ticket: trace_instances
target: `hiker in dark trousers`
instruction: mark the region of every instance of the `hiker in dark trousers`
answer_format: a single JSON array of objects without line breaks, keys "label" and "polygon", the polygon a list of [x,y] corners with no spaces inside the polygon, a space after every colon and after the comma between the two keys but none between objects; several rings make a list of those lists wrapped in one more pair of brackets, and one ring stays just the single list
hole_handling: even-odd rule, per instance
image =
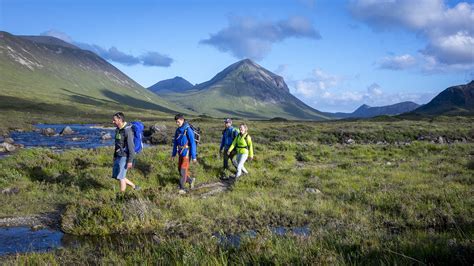
[{"label": "hiker in dark trousers", "polygon": [[194,136],[194,132],[190,126],[185,120],[183,114],[178,114],[175,116],[175,120],[178,127],[176,130],[175,135],[173,139],[173,148],[171,157],[173,160],[178,153],[178,170],[180,175],[180,179],[179,186],[180,186],[179,193],[184,194],[186,193],[185,186],[186,182],[190,184],[190,188],[193,189],[195,182],[195,178],[191,178],[189,172],[189,168],[190,158],[192,159],[193,163],[197,163],[196,156],[196,144]]},{"label": "hiker in dark trousers", "polygon": [[232,119],[228,118],[224,120],[225,128],[222,133],[222,138],[220,148],[220,154],[223,154],[223,167],[224,171],[229,169],[229,168],[228,164],[229,158],[237,169],[237,164],[233,159],[236,154],[236,150],[234,149],[228,156],[228,150],[236,136],[240,133],[239,132],[238,130],[232,127]]},{"label": "hiker in dark trousers", "polygon": [[116,126],[115,137],[115,147],[113,159],[113,170],[112,177],[118,179],[120,182],[120,191],[124,192],[126,189],[127,184],[136,190],[140,188],[126,178],[127,170],[132,168],[135,156],[135,148],[133,138],[134,138],[133,131],[130,126],[128,126],[124,119],[126,118],[122,112],[118,112],[113,115],[113,119],[112,123]]}]

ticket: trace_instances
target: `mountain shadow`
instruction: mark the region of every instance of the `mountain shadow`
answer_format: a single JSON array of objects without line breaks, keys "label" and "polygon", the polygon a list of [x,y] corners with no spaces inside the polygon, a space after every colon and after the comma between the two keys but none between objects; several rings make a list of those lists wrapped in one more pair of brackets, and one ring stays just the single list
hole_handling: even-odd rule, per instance
[{"label": "mountain shadow", "polygon": [[176,111],[156,104],[139,99],[126,95],[121,95],[110,90],[105,89],[101,89],[101,93],[108,98],[120,103],[133,107],[143,109],[150,109],[159,111],[167,113],[175,113]]}]

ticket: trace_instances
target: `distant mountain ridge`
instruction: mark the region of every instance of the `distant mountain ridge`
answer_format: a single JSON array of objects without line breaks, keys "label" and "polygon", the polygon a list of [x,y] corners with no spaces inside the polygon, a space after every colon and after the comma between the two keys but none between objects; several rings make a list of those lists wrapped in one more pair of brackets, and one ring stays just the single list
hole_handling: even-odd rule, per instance
[{"label": "distant mountain ridge", "polygon": [[80,49],[80,48],[74,45],[57,38],[49,36],[32,36],[24,35],[20,35],[16,37],[38,43],[49,45],[54,45],[61,46],[73,49]]},{"label": "distant mountain ridge", "polygon": [[435,97],[428,103],[414,110],[411,114],[426,115],[474,115],[474,80],[469,83],[462,85],[453,86],[446,89],[440,93]]},{"label": "distant mountain ridge", "polygon": [[194,86],[190,82],[183,78],[178,76],[174,77],[175,78],[160,81],[153,85],[148,88],[151,91],[159,95],[161,93],[180,92],[184,92],[192,88]]},{"label": "distant mountain ridge", "polygon": [[414,110],[420,106],[419,104],[410,101],[402,102],[390,105],[384,106],[372,107],[365,104],[362,105],[352,113],[345,113],[341,112],[333,113],[333,116],[337,118],[369,118],[377,116],[386,115],[397,115],[409,112]]},{"label": "distant mountain ridge", "polygon": [[307,105],[291,94],[283,78],[265,69],[249,59],[244,59],[229,66],[220,72],[208,81],[197,85],[181,93],[161,93],[160,95],[164,98],[190,110],[215,117],[222,117],[226,116],[259,119],[267,119],[278,117],[289,119],[318,120],[325,120],[329,117]]},{"label": "distant mountain ridge", "polygon": [[22,109],[22,104],[10,104],[15,101],[21,102],[27,100],[33,103],[41,102],[46,103],[56,103],[66,105],[70,103],[82,106],[87,110],[87,106],[93,106],[99,108],[117,110],[122,106],[138,109],[148,109],[166,112],[174,112],[179,108],[148,91],[108,62],[91,51],[83,50],[54,37],[40,36],[16,36],[6,32],[0,32],[0,68],[2,75],[0,82],[0,96],[9,98],[8,104],[10,109]]}]

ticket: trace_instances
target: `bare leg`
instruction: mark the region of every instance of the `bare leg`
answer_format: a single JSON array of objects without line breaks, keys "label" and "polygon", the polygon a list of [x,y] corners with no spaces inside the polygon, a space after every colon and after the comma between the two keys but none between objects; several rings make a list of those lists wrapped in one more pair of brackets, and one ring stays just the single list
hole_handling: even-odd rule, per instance
[{"label": "bare leg", "polygon": [[132,187],[133,188],[135,188],[135,184],[131,182],[131,181],[126,178],[120,180],[120,191],[123,192],[126,190],[126,186],[128,185]]}]

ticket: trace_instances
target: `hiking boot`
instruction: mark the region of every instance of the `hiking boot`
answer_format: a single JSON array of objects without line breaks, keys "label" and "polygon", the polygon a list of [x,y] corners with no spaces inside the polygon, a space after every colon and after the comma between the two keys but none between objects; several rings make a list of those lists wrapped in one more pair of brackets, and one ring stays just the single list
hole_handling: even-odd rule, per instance
[{"label": "hiking boot", "polygon": [[178,192],[178,194],[183,195],[187,193],[186,190],[182,189],[181,188]]},{"label": "hiking boot", "polygon": [[194,189],[196,178],[191,178],[190,181],[190,189]]},{"label": "hiking boot", "polygon": [[137,185],[135,185],[134,190],[138,190],[136,191],[141,190],[141,187]]}]

